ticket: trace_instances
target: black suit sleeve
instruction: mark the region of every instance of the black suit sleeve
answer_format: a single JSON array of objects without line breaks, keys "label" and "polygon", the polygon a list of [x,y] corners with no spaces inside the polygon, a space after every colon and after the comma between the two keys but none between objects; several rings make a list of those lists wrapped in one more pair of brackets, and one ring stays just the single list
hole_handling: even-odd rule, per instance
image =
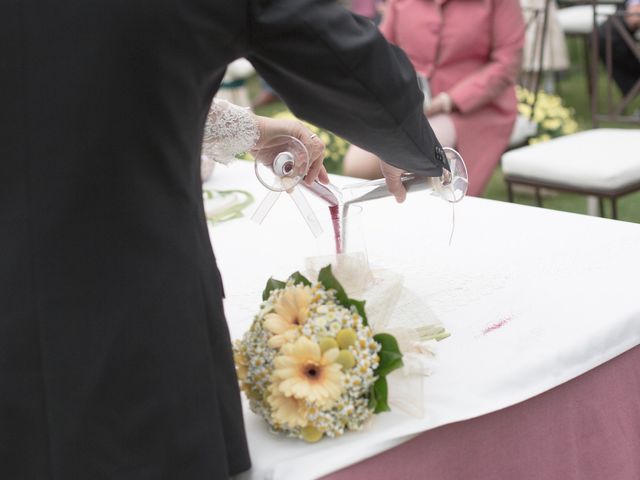
[{"label": "black suit sleeve", "polygon": [[251,0],[249,52],[248,57],[260,74],[271,85],[297,116],[340,135],[355,144],[376,154],[390,164],[421,175],[439,176],[446,161],[442,149],[424,116],[422,108],[423,97],[419,88],[415,71],[407,57],[400,49],[387,43],[373,23],[342,8],[333,0]]}]

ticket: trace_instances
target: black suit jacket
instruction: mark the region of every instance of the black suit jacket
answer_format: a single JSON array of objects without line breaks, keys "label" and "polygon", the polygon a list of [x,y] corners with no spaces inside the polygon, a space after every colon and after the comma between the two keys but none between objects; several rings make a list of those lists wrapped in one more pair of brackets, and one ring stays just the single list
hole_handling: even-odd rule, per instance
[{"label": "black suit jacket", "polygon": [[421,112],[422,101],[414,72],[404,54],[384,41],[370,22],[353,16],[329,0],[0,0],[0,477],[9,480],[172,480],[221,479],[250,467],[221,296],[222,288],[205,225],[199,174],[199,157],[205,116],[228,62],[245,55],[299,116],[332,130],[400,167],[428,175],[440,175],[443,155]]}]

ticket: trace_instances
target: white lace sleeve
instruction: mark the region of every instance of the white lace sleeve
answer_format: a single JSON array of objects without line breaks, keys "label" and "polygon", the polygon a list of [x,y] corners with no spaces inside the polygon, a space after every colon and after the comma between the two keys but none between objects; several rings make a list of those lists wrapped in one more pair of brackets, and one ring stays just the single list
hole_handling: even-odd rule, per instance
[{"label": "white lace sleeve", "polygon": [[226,164],[233,160],[235,156],[251,149],[259,139],[259,129],[254,115],[250,109],[242,108],[220,99],[215,99],[208,115],[204,133],[202,153],[210,159],[220,163]]}]

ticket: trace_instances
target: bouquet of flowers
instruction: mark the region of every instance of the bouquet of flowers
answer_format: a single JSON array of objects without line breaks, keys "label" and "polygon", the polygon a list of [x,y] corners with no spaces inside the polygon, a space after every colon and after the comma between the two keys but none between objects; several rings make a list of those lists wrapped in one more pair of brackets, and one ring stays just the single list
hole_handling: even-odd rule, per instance
[{"label": "bouquet of flowers", "polygon": [[[537,124],[537,135],[529,140],[530,144],[540,143],[564,135],[574,133],[578,131],[578,124],[575,119],[575,114],[574,110],[568,107],[564,106],[562,100],[559,96],[547,93],[543,91],[539,91],[533,114],[533,119]],[[532,106],[534,99],[533,92],[518,86],[516,90],[518,101],[518,113],[527,118],[531,118]]]},{"label": "bouquet of flowers", "polygon": [[364,303],[349,297],[328,266],[320,270],[317,283],[312,283],[297,271],[285,282],[269,279],[263,294],[263,303],[250,328],[234,345],[234,354],[240,386],[248,398],[251,410],[264,418],[274,432],[283,432],[289,436],[315,442],[324,437],[336,437],[348,430],[359,430],[373,414],[389,410],[387,374],[403,366],[403,356],[394,337],[387,333],[374,334],[367,321]]}]

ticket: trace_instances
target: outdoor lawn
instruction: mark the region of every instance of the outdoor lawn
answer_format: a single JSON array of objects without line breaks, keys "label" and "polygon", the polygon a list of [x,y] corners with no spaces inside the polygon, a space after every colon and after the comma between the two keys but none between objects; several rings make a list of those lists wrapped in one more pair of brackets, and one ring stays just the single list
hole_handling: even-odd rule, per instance
[{"label": "outdoor lawn", "polygon": [[[576,40],[570,38],[568,42],[572,66],[569,71],[562,74],[556,83],[556,93],[560,95],[564,104],[569,107],[573,108],[580,130],[591,128],[591,121],[587,91],[587,82],[583,62],[584,54],[582,50],[583,45]],[[587,213],[587,204],[585,196],[574,194],[545,192],[544,199],[544,207],[583,214]],[[626,221],[640,223],[640,191],[621,198],[618,202],[618,219]],[[483,197],[490,199],[507,201],[507,193],[501,169],[497,168]],[[257,110],[258,115],[272,116],[285,110],[284,104],[278,102]],[[516,192],[516,202],[524,204],[535,205],[535,199],[533,195],[525,191]],[[609,127],[638,128],[638,124],[634,126],[627,124],[601,124],[600,126]],[[640,114],[640,99],[636,99],[631,110]],[[255,92],[258,87],[257,79],[253,79],[250,84],[250,92]],[[603,74],[603,80],[598,83],[603,97],[606,88]],[[605,201],[605,215],[610,216],[610,204]],[[340,173],[340,168],[339,164],[331,166],[330,170]],[[629,154],[637,154],[636,151]]]}]

